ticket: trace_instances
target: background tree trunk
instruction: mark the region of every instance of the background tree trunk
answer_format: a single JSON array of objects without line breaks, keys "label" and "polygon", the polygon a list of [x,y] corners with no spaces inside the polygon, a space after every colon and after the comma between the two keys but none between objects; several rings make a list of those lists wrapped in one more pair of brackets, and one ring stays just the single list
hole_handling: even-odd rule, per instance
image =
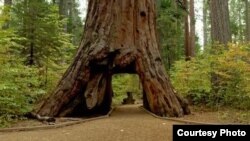
[{"label": "background tree trunk", "polygon": [[238,34],[239,38],[238,36],[238,42],[244,42],[244,28],[245,28],[243,24],[244,20],[244,16],[245,16],[244,12],[242,12],[242,5],[244,8],[243,4],[244,6],[244,1],[239,1],[238,4],[237,8],[238,16],[238,20],[239,18],[238,23]]},{"label": "background tree trunk", "polygon": [[4,0],[4,6],[8,6],[12,5],[12,0]]},{"label": "background tree trunk", "polygon": [[[67,18],[69,13],[68,14],[69,8],[69,0],[59,0],[59,13],[62,19],[63,18]],[[67,29],[67,24],[66,22],[64,26],[65,32],[67,32],[68,28]]]},{"label": "background tree trunk", "polygon": [[223,44],[227,44],[228,42],[232,41],[231,33],[229,23],[229,13],[228,4],[228,0],[210,0],[211,24],[211,33],[212,41],[214,42],[218,42]]},{"label": "background tree trunk", "polygon": [[194,6],[194,0],[190,0],[190,11],[189,9],[190,13],[190,23],[189,21],[190,27],[190,56],[193,57],[195,56],[195,14],[194,9],[195,11]]},{"label": "background tree trunk", "polygon": [[250,42],[250,5],[248,0],[245,0],[246,11],[245,16],[246,14],[246,41]]},{"label": "background tree trunk", "polygon": [[185,100],[175,93],[163,66],[157,42],[155,16],[155,0],[90,0],[89,4],[87,17],[85,25],[84,36],[74,60],[62,78],[54,92],[49,98],[41,102],[41,106],[36,110],[36,114],[53,117],[56,116],[67,116],[87,114],[106,113],[110,108],[112,97],[112,91],[111,82],[113,74],[125,72],[130,73],[138,73],[144,90],[144,106],[156,114],[162,116],[174,116],[179,117],[184,115],[190,113],[188,106]]},{"label": "background tree trunk", "polygon": [[59,0],[59,14],[62,16],[67,17],[68,13],[68,0]]},{"label": "background tree trunk", "polygon": [[56,4],[56,0],[52,0],[52,3],[55,4]]},{"label": "background tree trunk", "polygon": [[[5,7],[3,11],[4,13],[4,15],[8,15],[9,19],[10,17],[10,8],[12,4],[12,0],[4,0],[4,5]],[[8,18],[8,21],[7,19],[2,27],[2,29],[8,29],[9,27],[10,21]]]},{"label": "background tree trunk", "polygon": [[184,44],[185,48],[185,52],[186,60],[190,60],[191,55],[190,44],[190,35],[189,20],[188,5],[188,4],[187,0],[184,0],[183,3],[187,12],[184,19],[185,21],[184,27],[185,31],[184,32],[185,40]]},{"label": "background tree trunk", "polygon": [[[222,44],[224,44],[225,49],[226,48],[228,43],[232,41],[232,38],[230,28],[229,13],[228,4],[228,0],[210,0],[210,7],[211,27],[211,34],[212,44],[216,44],[212,47],[213,54],[219,54],[221,49],[222,48],[217,48],[220,47],[216,45],[217,43]],[[217,103],[218,102],[220,97],[219,96],[218,94],[221,80],[219,76],[213,72],[211,74],[212,91],[213,97],[216,102],[214,103]],[[216,65],[213,61],[211,64],[211,69],[213,70],[216,66]]]},{"label": "background tree trunk", "polygon": [[204,48],[207,44],[208,40],[207,34],[208,36],[207,31],[208,26],[207,23],[207,13],[208,13],[207,9],[208,11],[207,6],[207,0],[203,0],[203,42]]}]

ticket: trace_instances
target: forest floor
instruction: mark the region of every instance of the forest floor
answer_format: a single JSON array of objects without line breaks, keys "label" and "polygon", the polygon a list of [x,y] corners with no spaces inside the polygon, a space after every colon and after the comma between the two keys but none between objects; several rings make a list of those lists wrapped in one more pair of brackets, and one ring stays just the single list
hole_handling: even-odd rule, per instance
[{"label": "forest floor", "polygon": [[[124,105],[122,106],[118,106],[113,112],[109,118],[100,119],[65,127],[55,129],[51,129],[30,131],[18,132],[0,133],[0,140],[3,141],[77,141],[81,140],[86,141],[161,141],[172,140],[172,125],[177,124],[184,124],[180,122],[169,121],[171,120],[158,119],[147,113],[139,107],[141,105]],[[178,119],[185,120],[202,122],[207,123],[239,123],[243,117],[238,117],[237,112],[235,111],[220,109],[216,111],[210,109],[199,107],[192,107],[192,114]]]},{"label": "forest floor", "polygon": [[109,118],[102,119],[100,120],[96,120],[80,124],[70,126],[61,128],[53,129],[32,131],[18,132],[4,133],[0,133],[0,137],[1,141],[81,141],[142,141],[161,141],[172,140],[172,124],[179,124],[176,122],[168,121],[156,118],[148,114],[138,107],[138,105],[127,105],[125,106],[120,106],[115,109]]},{"label": "forest floor", "polygon": [[205,106],[191,106],[191,111],[192,113],[181,118],[179,118],[177,119],[184,120],[206,123],[225,124],[250,124],[250,111],[248,110],[241,110],[230,107],[223,107],[213,108],[209,108]]},{"label": "forest floor", "polygon": [[[250,124],[250,111],[234,109],[235,108],[226,107],[216,108],[218,109],[213,108],[209,108],[206,106],[191,106],[191,111],[192,113],[181,118],[175,118],[178,120],[185,120],[189,121],[205,123],[226,124]],[[43,126],[47,124],[45,123],[39,122],[38,120],[27,119],[23,120],[20,120],[15,122],[8,127],[15,127],[13,128],[20,127],[26,127],[39,126]],[[56,123],[53,125],[56,125],[73,122],[79,120],[88,119],[86,118],[56,118]],[[132,106],[133,107],[139,107],[139,105],[143,103],[142,102],[141,100],[134,105],[122,106],[118,104],[114,105],[114,107],[118,107],[118,109]],[[115,111],[112,115],[117,115]],[[127,113],[122,113],[125,114]]]}]

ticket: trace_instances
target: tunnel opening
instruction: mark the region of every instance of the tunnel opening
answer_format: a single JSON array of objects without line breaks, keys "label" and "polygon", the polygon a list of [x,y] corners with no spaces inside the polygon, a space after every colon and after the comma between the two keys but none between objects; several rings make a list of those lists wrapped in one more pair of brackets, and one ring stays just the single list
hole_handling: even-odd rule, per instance
[{"label": "tunnel opening", "polygon": [[143,102],[143,89],[140,80],[139,76],[136,74],[121,73],[119,74],[114,74],[112,77],[112,85],[113,93],[112,102],[112,106],[126,105],[129,104],[142,104]]}]

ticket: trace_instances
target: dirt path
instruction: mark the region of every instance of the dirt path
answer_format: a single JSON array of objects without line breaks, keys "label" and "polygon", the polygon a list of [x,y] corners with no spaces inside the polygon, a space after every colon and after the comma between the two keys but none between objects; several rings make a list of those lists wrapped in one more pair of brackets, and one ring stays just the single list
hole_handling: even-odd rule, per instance
[{"label": "dirt path", "polygon": [[172,125],[176,123],[155,118],[138,108],[138,105],[129,105],[127,106],[122,106],[115,109],[110,118],[92,121],[76,125],[56,129],[52,129],[36,131],[19,132],[7,133],[0,133],[0,140],[3,141],[172,141]]}]

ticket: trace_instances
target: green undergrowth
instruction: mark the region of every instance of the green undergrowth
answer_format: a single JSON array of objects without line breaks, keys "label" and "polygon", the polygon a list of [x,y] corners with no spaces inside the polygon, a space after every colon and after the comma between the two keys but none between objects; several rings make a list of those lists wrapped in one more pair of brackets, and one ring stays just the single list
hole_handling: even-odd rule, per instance
[{"label": "green undergrowth", "polygon": [[[215,54],[212,49],[206,49],[203,53],[198,55],[190,61],[183,61],[185,60],[177,61],[174,65],[174,67],[171,72],[171,76],[172,82],[177,91],[188,99],[190,103],[197,105],[198,104],[206,104],[207,106],[214,107],[227,106],[239,109],[246,110],[250,110],[250,44],[230,44],[227,49],[222,49]],[[224,48],[219,45],[214,48]],[[212,79],[212,76],[216,76],[216,80]]]},{"label": "green undergrowth", "polygon": [[[34,40],[22,34],[21,33],[22,24],[8,25],[8,21],[12,20],[16,21],[25,19],[22,17],[30,15],[14,15],[17,14],[22,14],[22,12],[14,11],[18,9],[12,9],[15,14],[11,16],[8,14],[3,14],[11,9],[10,8],[0,7],[0,83],[0,127],[7,127],[10,123],[23,118],[24,114],[32,110],[34,104],[42,97],[53,89],[67,67],[73,52],[73,46],[70,42],[68,34],[61,34],[61,24],[56,24],[56,20],[59,18],[55,7],[47,7],[47,9],[51,14],[39,15],[41,16],[35,24],[36,25],[36,29],[44,32],[37,32],[33,36],[38,38]],[[33,64],[29,64],[30,56],[28,53],[30,49],[30,42],[34,43],[34,60]],[[46,5],[42,8],[46,9]]]},{"label": "green undergrowth", "polygon": [[0,127],[6,127],[9,123],[18,119],[22,119],[24,114],[32,110],[34,104],[46,94],[50,92],[55,86],[57,82],[63,73],[64,69],[56,69],[58,70],[48,69],[45,75],[43,72],[43,69],[41,68],[25,66],[21,63],[13,59],[11,64],[9,59],[7,62],[1,62],[0,71]]}]

